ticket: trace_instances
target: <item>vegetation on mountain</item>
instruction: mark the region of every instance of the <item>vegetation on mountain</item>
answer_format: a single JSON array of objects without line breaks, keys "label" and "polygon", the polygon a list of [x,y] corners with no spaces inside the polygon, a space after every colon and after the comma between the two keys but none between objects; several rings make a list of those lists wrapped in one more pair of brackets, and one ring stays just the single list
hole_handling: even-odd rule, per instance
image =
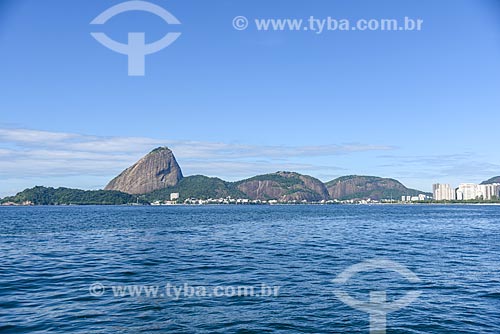
[{"label": "vegetation on mountain", "polygon": [[240,181],[235,183],[237,189],[246,195],[246,198],[261,200],[301,201],[320,201],[329,199],[328,192],[324,184],[320,181],[312,177],[290,172],[278,172],[276,173],[257,176],[249,179]]},{"label": "vegetation on mountain", "polygon": [[170,194],[175,193],[179,193],[180,195],[179,201],[182,202],[186,199],[191,198],[199,199],[218,198],[224,198],[228,197],[237,198],[241,198],[245,195],[235,187],[233,183],[227,182],[218,178],[202,176],[203,175],[196,175],[194,176],[184,177],[176,186],[160,189],[150,193],[146,194],[143,198],[149,201],[161,201],[170,200]]},{"label": "vegetation on mountain", "polygon": [[390,198],[399,199],[403,196],[416,196],[420,194],[432,195],[414,189],[410,189],[406,187],[398,181],[394,179],[371,176],[363,176],[352,175],[340,177],[327,183],[326,184],[331,198],[340,200],[363,199],[369,198],[373,200],[390,199]]},{"label": "vegetation on mountain", "polygon": [[142,199],[138,199],[136,196],[117,191],[97,190],[84,190],[65,188],[55,188],[49,187],[37,186],[33,188],[27,189],[14,196],[4,198],[0,202],[5,203],[10,202],[18,204],[26,203],[28,202],[34,205],[119,205],[135,203],[145,203]]}]

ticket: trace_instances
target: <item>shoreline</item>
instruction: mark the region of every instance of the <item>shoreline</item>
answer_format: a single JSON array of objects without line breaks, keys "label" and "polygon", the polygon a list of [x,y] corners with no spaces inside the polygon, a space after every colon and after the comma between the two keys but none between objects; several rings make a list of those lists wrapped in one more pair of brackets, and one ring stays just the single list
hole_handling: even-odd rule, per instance
[{"label": "shoreline", "polygon": [[66,204],[42,205],[32,204],[28,205],[18,204],[2,204],[0,207],[10,207],[8,208],[17,207],[89,207],[93,206],[106,207],[186,207],[215,206],[267,206],[271,207],[282,206],[500,206],[500,203],[279,203],[273,204],[265,203],[255,204],[257,203],[247,204],[222,203],[190,204],[181,203],[179,204],[166,204],[158,205],[136,204]]}]

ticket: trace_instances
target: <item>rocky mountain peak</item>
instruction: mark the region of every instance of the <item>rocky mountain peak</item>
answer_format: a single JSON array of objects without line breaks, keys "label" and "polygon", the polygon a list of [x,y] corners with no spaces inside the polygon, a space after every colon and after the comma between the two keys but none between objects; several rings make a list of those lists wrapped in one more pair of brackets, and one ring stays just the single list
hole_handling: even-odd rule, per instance
[{"label": "rocky mountain peak", "polygon": [[176,186],[183,177],[181,169],[176,160],[171,150],[166,147],[157,147],[133,165],[125,170],[110,182],[105,188],[105,190],[115,190],[131,194],[145,194],[160,189]]},{"label": "rocky mountain peak", "polygon": [[366,199],[368,198],[376,200],[391,198],[399,198],[404,195],[419,195],[420,191],[408,188],[398,181],[394,179],[371,176],[350,175],[341,177],[326,183],[327,188],[331,198],[334,199],[346,200],[351,199]]},{"label": "rocky mountain peak", "polygon": [[236,185],[237,189],[250,198],[262,200],[275,199],[283,201],[319,201],[328,199],[328,192],[324,184],[320,181],[312,177],[292,172],[286,172],[282,171],[271,174],[260,175],[249,179],[237,182]]}]

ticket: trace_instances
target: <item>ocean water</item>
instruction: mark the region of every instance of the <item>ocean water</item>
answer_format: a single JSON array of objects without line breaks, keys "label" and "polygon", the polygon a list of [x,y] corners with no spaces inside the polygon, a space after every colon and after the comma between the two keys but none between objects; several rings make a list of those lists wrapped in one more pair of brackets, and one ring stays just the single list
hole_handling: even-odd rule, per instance
[{"label": "ocean water", "polygon": [[[418,291],[421,296],[403,308],[386,313],[386,333],[500,333],[500,206],[345,206],[326,206],[73,207],[0,207],[0,333],[345,333],[370,333],[370,314],[346,304],[334,293],[340,289],[356,299],[369,303],[371,291],[385,291],[388,302],[399,300],[412,291]],[[419,282],[389,268],[379,268],[353,273],[346,282],[331,281],[353,266],[369,260],[379,264],[396,263],[418,276]],[[247,295],[233,293],[239,287],[254,287],[259,292]],[[140,289],[141,295],[119,294],[131,287]],[[141,293],[156,286],[159,290],[157,295]],[[269,287],[279,287],[279,293],[269,294]],[[179,291],[177,296],[166,291]]]}]

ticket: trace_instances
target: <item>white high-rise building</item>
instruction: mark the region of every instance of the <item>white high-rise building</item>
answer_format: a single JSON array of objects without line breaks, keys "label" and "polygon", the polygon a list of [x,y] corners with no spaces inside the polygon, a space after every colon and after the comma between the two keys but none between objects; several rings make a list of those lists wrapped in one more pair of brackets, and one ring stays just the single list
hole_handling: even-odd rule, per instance
[{"label": "white high-rise building", "polygon": [[471,183],[463,183],[461,184],[460,184],[457,190],[457,199],[460,200],[474,200],[480,198],[482,194],[479,188],[479,185]]},{"label": "white high-rise building", "polygon": [[457,192],[457,200],[474,200],[478,199],[483,200],[490,200],[495,197],[499,197],[500,188],[500,184],[487,184],[483,185],[468,183],[464,183],[459,185]]},{"label": "white high-rise building", "polygon": [[498,199],[499,197],[500,199],[500,184],[498,183],[493,183],[495,184],[491,184],[481,185],[484,196],[485,196],[484,199],[490,200],[494,198]]},{"label": "white high-rise building", "polygon": [[438,201],[447,200],[454,200],[456,199],[455,190],[448,184],[434,184],[433,187],[433,196],[434,200]]}]

